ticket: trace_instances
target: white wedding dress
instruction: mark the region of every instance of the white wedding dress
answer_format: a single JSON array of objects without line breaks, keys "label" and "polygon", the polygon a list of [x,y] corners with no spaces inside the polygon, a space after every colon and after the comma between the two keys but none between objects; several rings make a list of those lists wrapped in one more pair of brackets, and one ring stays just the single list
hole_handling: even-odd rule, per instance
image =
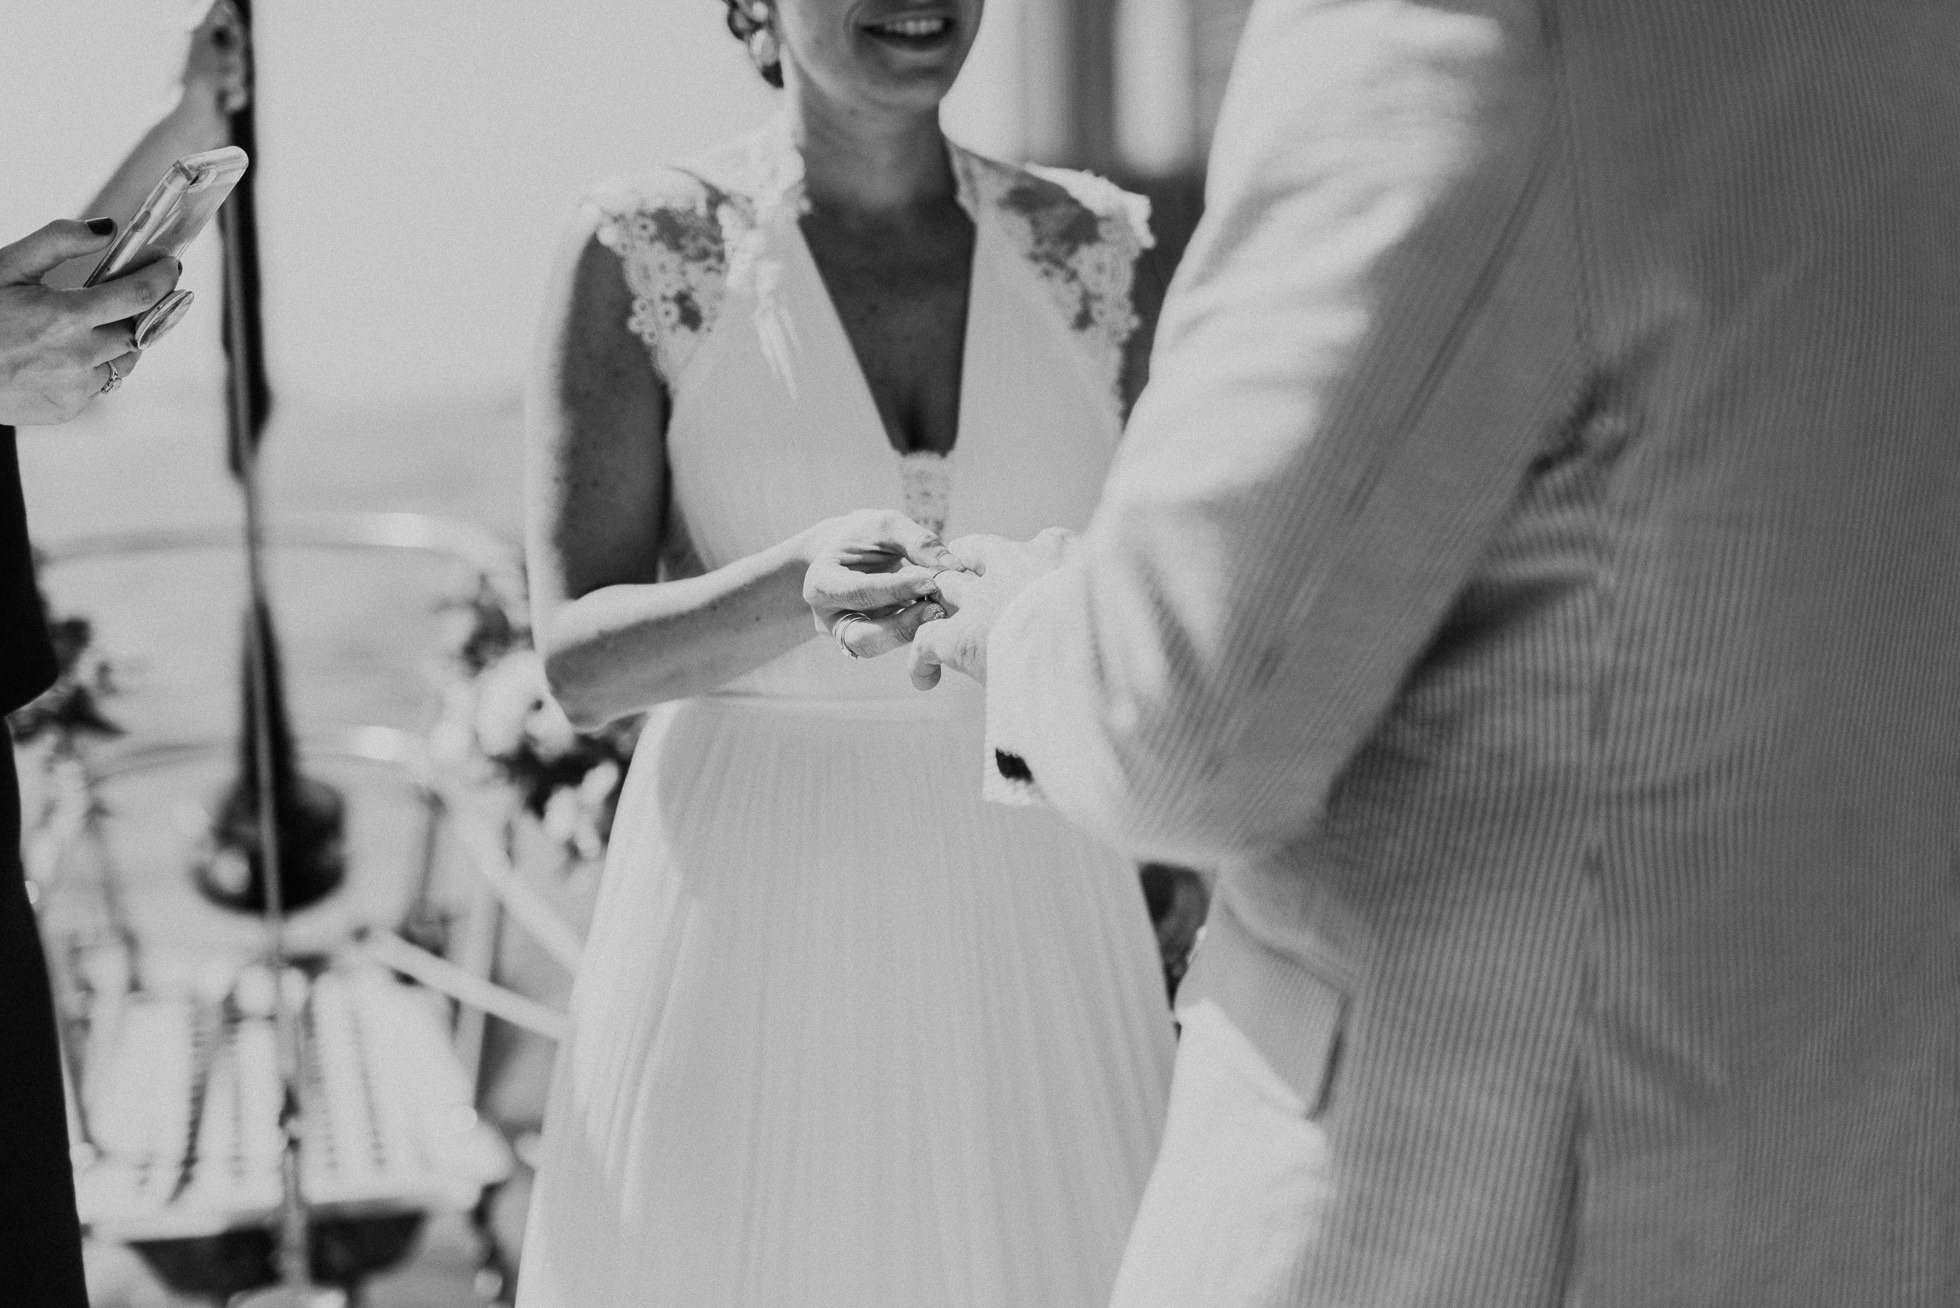
[{"label": "white wedding dress", "polygon": [[[1045,811],[983,803],[982,694],[958,675],[927,695],[911,688],[903,655],[856,663],[816,634],[809,643],[715,693],[655,710],[626,785],[553,1089],[517,1300],[521,1308],[1102,1308],[1157,1147],[1173,1034],[1136,870]],[[629,328],[645,341],[674,398],[668,436],[674,553],[710,569],[778,542],[819,519],[864,507],[902,507],[953,537],[978,529],[1015,538],[1088,520],[1119,432],[1118,372],[1131,328],[1130,273],[1146,237],[1138,201],[1090,177],[1010,168],[956,149],[953,164],[977,233],[956,447],[946,459],[895,454],[800,229],[800,162],[780,122],[694,168],[595,195],[636,302]]]}]

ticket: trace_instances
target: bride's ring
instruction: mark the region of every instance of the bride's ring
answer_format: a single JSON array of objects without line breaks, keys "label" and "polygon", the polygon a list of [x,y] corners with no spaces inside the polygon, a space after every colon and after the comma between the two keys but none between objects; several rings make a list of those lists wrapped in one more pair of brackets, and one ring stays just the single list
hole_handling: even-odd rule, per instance
[{"label": "bride's ring", "polygon": [[123,377],[113,361],[109,361],[104,364],[109,369],[109,375],[97,394],[106,394],[115,390],[122,384]]},{"label": "bride's ring", "polygon": [[862,658],[846,641],[845,634],[852,622],[870,620],[867,614],[857,611],[842,611],[834,618],[830,630],[833,637],[845,654],[854,659]]}]

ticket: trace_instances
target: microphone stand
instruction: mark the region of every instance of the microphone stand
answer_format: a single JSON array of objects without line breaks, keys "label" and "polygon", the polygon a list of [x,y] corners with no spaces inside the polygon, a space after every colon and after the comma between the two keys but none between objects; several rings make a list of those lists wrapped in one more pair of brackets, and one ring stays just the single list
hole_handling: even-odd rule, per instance
[{"label": "microphone stand", "polygon": [[[249,619],[246,658],[256,786],[258,840],[268,961],[273,983],[273,1017],[280,1083],[281,1191],[275,1265],[280,1276],[277,1286],[235,1295],[229,1308],[348,1308],[345,1292],[311,1283],[311,1221],[302,1189],[301,1160],[305,1120],[303,1096],[303,1033],[288,990],[284,892],[274,756],[270,608],[264,563],[264,528],[257,441],[261,410],[259,344],[256,340],[255,261],[246,246],[257,238],[246,204],[229,204],[221,210],[225,263],[225,332],[231,390],[227,407],[230,453],[242,492]],[[238,2],[239,34],[249,62],[252,35],[247,4]],[[254,137],[249,103],[234,118],[234,136]]]},{"label": "microphone stand", "polygon": [[[280,1110],[282,1190],[275,1262],[281,1279],[277,1286],[234,1296],[230,1308],[347,1308],[343,1291],[315,1286],[310,1279],[310,1217],[301,1188],[301,1152],[304,1129],[302,1090],[303,1034],[289,994],[271,716],[269,606],[263,556],[264,531],[257,453],[249,428],[250,401],[236,392],[249,385],[247,371],[234,353],[231,438],[245,504],[244,540],[250,621],[246,653],[256,776],[259,853],[263,875],[267,960],[273,979],[273,1017],[281,1085]],[[228,297],[241,295],[241,279],[234,274],[238,248],[235,211],[224,210]],[[229,331],[237,336],[245,315],[233,303]]]}]

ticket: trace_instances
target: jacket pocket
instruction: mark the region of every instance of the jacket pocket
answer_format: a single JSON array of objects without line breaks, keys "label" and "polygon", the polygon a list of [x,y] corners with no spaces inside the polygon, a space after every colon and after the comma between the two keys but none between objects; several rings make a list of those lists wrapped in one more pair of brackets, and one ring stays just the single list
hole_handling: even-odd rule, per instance
[{"label": "jacket pocket", "polygon": [[1327,1110],[1335,1090],[1349,997],[1327,978],[1260,943],[1248,933],[1222,898],[1215,898],[1206,928],[1178,994],[1177,1009],[1182,1019],[1202,1005],[1213,1005],[1240,1032],[1270,1074],[1279,1078],[1297,1099],[1306,1117],[1318,1117]]}]

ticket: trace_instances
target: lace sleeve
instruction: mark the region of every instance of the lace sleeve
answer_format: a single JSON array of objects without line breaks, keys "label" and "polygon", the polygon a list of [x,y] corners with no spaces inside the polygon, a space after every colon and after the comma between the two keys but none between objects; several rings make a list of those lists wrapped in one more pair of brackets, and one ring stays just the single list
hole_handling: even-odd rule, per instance
[{"label": "lace sleeve", "polygon": [[633,297],[627,328],[644,342],[663,381],[672,389],[678,383],[699,346],[715,326],[727,280],[727,243],[724,236],[729,200],[707,184],[684,173],[673,172],[646,186],[613,181],[590,189],[584,201],[598,211],[596,238],[621,258],[623,274]]},{"label": "lace sleeve", "polygon": [[1074,330],[1093,350],[1120,411],[1125,414],[1133,397],[1131,344],[1140,326],[1134,293],[1138,261],[1155,242],[1149,227],[1149,201],[1096,176],[1072,170],[1031,166],[1000,190],[999,203],[1019,235],[1031,266],[1045,283]]}]

